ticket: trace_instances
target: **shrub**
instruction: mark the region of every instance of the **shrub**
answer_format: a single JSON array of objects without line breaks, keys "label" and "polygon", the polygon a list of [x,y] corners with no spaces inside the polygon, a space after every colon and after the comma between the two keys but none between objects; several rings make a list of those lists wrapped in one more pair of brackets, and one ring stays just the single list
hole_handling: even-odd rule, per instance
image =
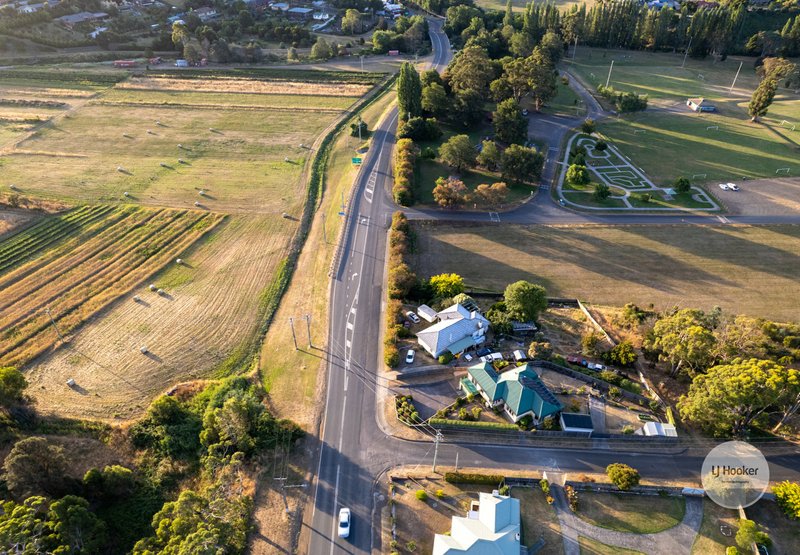
[{"label": "shrub", "polygon": [[406,206],[411,204],[413,200],[413,194],[412,194],[414,175],[414,169],[417,153],[416,147],[411,139],[406,138],[397,140],[395,156],[393,195],[394,201],[401,205]]},{"label": "shrub", "polygon": [[568,485],[564,488],[567,495],[568,501],[570,508],[573,512],[577,512],[579,507],[578,492],[571,486]]},{"label": "shrub", "polygon": [[599,351],[598,352],[598,347],[601,340],[602,339],[600,335],[594,332],[590,332],[589,334],[583,336],[581,342],[582,350],[582,354],[589,356],[597,356]]},{"label": "shrub", "polygon": [[482,411],[481,407],[474,407],[471,409],[472,417],[475,421],[478,421],[480,417]]},{"label": "shrub", "polygon": [[428,497],[428,495],[426,491],[421,489],[416,491],[415,495],[417,500],[423,501],[427,501]]},{"label": "shrub", "polygon": [[770,546],[772,542],[767,533],[760,530],[758,524],[751,520],[743,519],[739,521],[739,528],[736,535],[736,543],[744,550],[750,550],[753,543],[762,544],[768,547]]},{"label": "shrub", "polygon": [[590,118],[586,118],[583,123],[582,121],[581,127],[581,131],[586,134],[591,134],[595,131],[596,125],[595,120]]},{"label": "shrub", "polygon": [[631,425],[627,425],[622,428],[622,434],[626,435],[630,435],[634,433],[634,429]]},{"label": "shrub", "polygon": [[411,552],[415,551],[417,546],[415,540],[411,540],[406,543],[406,547],[407,551]]},{"label": "shrub", "polygon": [[613,399],[618,399],[621,395],[621,389],[615,386],[610,388],[608,393],[609,397]]},{"label": "shrub", "polygon": [[464,484],[498,485],[504,481],[504,477],[500,475],[457,472],[445,472],[445,481],[449,483]]},{"label": "shrub", "polygon": [[597,141],[595,145],[594,150],[601,152],[607,150],[608,146],[608,145],[605,141],[601,140]]},{"label": "shrub", "polygon": [[436,119],[432,118],[412,117],[398,126],[398,132],[397,137],[400,139],[406,138],[416,141],[423,141],[436,140],[442,136],[442,131]]},{"label": "shrub", "polygon": [[469,420],[470,416],[467,410],[467,409],[463,407],[459,409],[458,414],[459,420],[464,421],[465,421]]},{"label": "shrub", "polygon": [[542,478],[539,483],[540,486],[543,492],[547,495],[550,493],[550,488],[548,479]]},{"label": "shrub", "polygon": [[437,489],[435,493],[435,496],[440,499],[444,498],[445,496],[444,490],[442,489]]},{"label": "shrub", "polygon": [[384,346],[384,361],[387,366],[391,368],[397,367],[400,361],[400,356],[399,351],[396,345],[391,345],[387,346]]},{"label": "shrub", "polygon": [[685,193],[689,192],[691,188],[691,184],[689,180],[685,177],[678,177],[673,183],[673,189],[678,193]]},{"label": "shrub", "polygon": [[601,201],[606,200],[611,194],[609,186],[604,183],[598,183],[595,187],[593,195],[596,200]]},{"label": "shrub", "polygon": [[505,484],[499,488],[498,492],[500,495],[507,496],[509,495],[510,487]]},{"label": "shrub", "polygon": [[800,519],[800,484],[787,481],[784,481],[773,487],[773,493],[775,494],[777,505],[786,516],[791,519],[796,520]]},{"label": "shrub", "polygon": [[446,352],[438,357],[438,363],[444,365],[450,363],[454,358],[454,357],[450,352]]},{"label": "shrub", "polygon": [[589,183],[591,179],[588,170],[585,165],[580,165],[576,163],[569,166],[566,174],[566,178],[569,183],[575,185],[585,185]]},{"label": "shrub", "polygon": [[728,546],[726,549],[726,555],[740,555],[740,553],[736,546]]},{"label": "shrub", "polygon": [[638,471],[626,464],[620,463],[612,463],[606,468],[606,472],[610,480],[621,490],[626,491],[633,487],[638,486],[640,479]]}]

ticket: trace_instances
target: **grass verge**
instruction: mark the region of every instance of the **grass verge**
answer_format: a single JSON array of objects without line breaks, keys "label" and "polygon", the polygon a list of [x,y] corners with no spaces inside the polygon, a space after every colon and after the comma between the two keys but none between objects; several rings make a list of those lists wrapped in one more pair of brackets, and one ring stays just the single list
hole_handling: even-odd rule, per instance
[{"label": "grass verge", "polygon": [[619,547],[614,547],[603,544],[597,541],[583,536],[579,536],[580,555],[645,555],[644,553]]},{"label": "grass verge", "polygon": [[577,514],[582,519],[596,526],[622,532],[638,534],[650,534],[660,532],[676,526],[682,521],[685,511],[685,500],[681,497],[659,496],[644,496],[617,494],[584,493],[581,498],[580,510]]}]

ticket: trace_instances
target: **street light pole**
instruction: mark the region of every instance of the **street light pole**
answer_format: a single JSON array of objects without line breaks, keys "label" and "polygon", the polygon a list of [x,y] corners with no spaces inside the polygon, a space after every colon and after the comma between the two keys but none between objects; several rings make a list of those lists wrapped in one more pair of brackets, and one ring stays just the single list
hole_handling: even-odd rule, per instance
[{"label": "street light pole", "polygon": [[693,37],[690,37],[690,40],[686,49],[681,68],[685,68],[685,63],[692,43]]},{"label": "street light pole", "polygon": [[609,70],[605,87],[607,88],[609,85],[614,63],[614,60],[612,60],[611,63]]},{"label": "street light pole", "polygon": [[739,75],[741,69],[743,65],[743,62],[740,62],[740,65],[733,80],[732,84],[729,90],[729,94],[732,93],[734,87]]}]

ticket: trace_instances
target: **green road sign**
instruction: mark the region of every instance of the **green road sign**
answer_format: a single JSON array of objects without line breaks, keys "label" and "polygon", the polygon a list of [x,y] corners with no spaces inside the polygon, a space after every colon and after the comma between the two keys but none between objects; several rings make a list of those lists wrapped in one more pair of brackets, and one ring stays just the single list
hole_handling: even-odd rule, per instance
[{"label": "green road sign", "polygon": [[360,165],[362,162],[362,158],[358,157],[353,157],[352,159],[352,163],[355,165]]}]

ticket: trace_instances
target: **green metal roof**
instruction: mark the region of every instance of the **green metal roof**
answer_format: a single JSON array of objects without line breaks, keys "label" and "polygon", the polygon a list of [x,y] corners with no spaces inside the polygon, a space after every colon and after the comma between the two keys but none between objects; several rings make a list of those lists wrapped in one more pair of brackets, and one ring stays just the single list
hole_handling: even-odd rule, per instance
[{"label": "green metal roof", "polygon": [[502,399],[512,412],[517,415],[533,411],[537,418],[541,419],[559,412],[563,407],[528,364],[506,372],[498,376],[491,364],[483,363],[468,368],[468,374],[472,375],[492,402]]},{"label": "green metal roof", "polygon": [[463,388],[468,394],[475,395],[479,393],[477,389],[473,383],[469,379],[465,377],[460,380],[460,382]]}]

